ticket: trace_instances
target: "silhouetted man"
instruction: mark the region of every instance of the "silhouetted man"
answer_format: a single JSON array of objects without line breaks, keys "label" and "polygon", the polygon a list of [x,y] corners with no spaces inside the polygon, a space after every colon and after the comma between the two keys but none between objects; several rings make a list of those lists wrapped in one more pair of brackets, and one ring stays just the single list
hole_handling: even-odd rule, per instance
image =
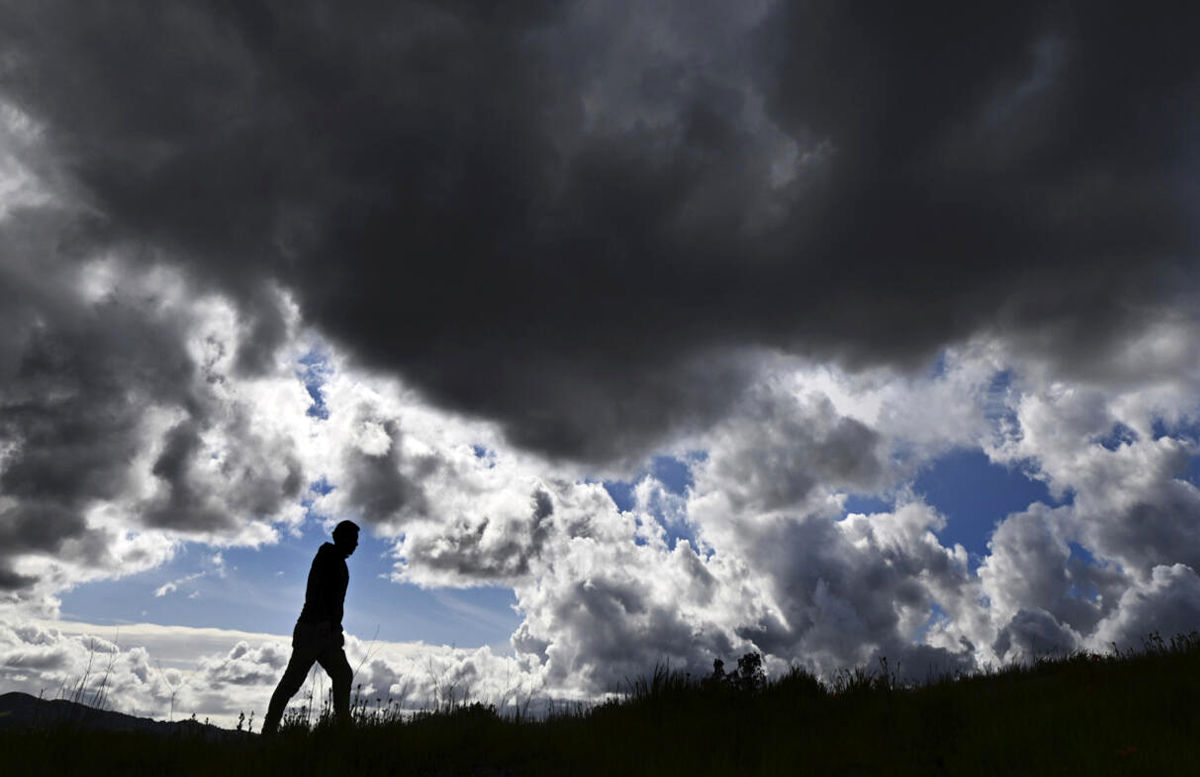
[{"label": "silhouetted man", "polygon": [[334,528],[332,535],[334,542],[322,544],[313,561],[308,578],[304,605],[293,632],[292,654],[284,674],[272,696],[262,727],[262,734],[269,735],[276,732],[287,703],[301,687],[314,662],[318,662],[331,678],[334,709],[340,724],[350,723],[349,698],[352,673],[343,649],[344,641],[342,626],[344,599],[348,583],[348,569],[345,561],[354,551],[358,543],[359,527],[351,521],[342,521]]}]

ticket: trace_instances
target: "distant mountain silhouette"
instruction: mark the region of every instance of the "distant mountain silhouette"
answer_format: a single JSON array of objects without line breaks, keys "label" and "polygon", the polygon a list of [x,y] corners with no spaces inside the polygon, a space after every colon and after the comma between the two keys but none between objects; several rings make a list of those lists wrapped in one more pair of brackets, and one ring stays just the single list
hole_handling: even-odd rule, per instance
[{"label": "distant mountain silhouette", "polygon": [[96,708],[64,699],[46,700],[21,692],[10,692],[0,696],[0,730],[21,730],[61,725],[74,726],[90,730],[115,731],[142,731],[165,735],[178,734],[199,735],[212,738],[241,736],[245,734],[189,719],[175,722],[164,722]]}]

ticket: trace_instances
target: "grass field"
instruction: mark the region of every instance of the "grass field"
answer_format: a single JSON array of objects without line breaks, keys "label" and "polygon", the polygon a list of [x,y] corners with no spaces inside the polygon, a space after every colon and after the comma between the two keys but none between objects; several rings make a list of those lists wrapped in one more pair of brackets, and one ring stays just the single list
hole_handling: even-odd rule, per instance
[{"label": "grass field", "polygon": [[1104,655],[1083,653],[961,678],[944,678],[916,687],[900,687],[883,667],[846,672],[826,686],[800,670],[766,683],[754,672],[736,673],[731,681],[695,680],[661,668],[632,685],[625,700],[537,719],[502,717],[478,704],[401,720],[393,713],[358,707],[359,725],[348,731],[323,723],[310,728],[295,721],[271,740],[248,734],[222,740],[128,732],[90,732],[63,726],[0,734],[3,774],[242,775],[630,775],[1015,775],[1200,774],[1200,636],[1194,634],[1166,642],[1151,636],[1142,652]]}]

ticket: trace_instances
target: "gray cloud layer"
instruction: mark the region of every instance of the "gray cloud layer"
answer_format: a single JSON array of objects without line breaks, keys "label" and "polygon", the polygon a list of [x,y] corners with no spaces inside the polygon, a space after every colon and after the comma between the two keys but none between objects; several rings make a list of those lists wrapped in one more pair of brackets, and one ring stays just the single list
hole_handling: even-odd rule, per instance
[{"label": "gray cloud layer", "polygon": [[516,442],[554,454],[600,459],[628,454],[677,426],[716,418],[737,395],[746,374],[728,348],[755,342],[861,362],[913,363],[980,329],[1002,330],[1078,369],[1098,369],[1116,340],[1154,315],[1166,292],[1191,291],[1194,211],[1197,11],[1089,3],[1010,3],[994,11],[953,3],[614,4],[601,15],[586,4],[358,3],[353,10],[316,3],[167,3],[136,11],[48,2],[5,6],[3,94],[46,126],[48,142],[100,215],[95,239],[137,239],[172,248],[197,276],[239,295],[256,324],[238,363],[252,372],[280,339],[281,324],[263,284],[278,280],[295,291],[305,316],[370,365],[398,371],[441,404],[501,420]]}]

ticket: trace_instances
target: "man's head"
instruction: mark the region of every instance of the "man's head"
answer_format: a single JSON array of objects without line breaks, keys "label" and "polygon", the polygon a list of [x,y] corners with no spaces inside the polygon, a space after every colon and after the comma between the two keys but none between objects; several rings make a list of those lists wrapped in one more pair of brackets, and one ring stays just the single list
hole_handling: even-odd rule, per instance
[{"label": "man's head", "polygon": [[345,557],[349,557],[354,551],[358,544],[359,526],[348,520],[344,520],[335,526],[332,533],[334,544],[342,553]]}]

